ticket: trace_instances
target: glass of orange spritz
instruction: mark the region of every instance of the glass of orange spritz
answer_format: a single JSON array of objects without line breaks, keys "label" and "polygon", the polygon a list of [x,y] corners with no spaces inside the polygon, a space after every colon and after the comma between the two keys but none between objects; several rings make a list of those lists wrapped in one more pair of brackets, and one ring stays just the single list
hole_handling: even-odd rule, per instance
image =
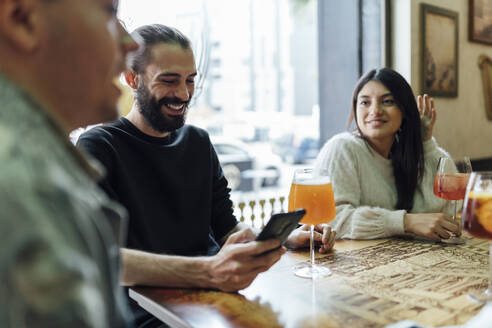
[{"label": "glass of orange spritz", "polygon": [[314,233],[314,229],[315,225],[329,222],[335,218],[335,206],[333,189],[330,178],[327,171],[323,169],[315,171],[312,169],[296,169],[294,175],[289,197],[289,211],[301,208],[305,209],[306,213],[300,223],[310,225],[310,254],[311,260],[308,266],[304,263],[297,266],[294,270],[294,274],[301,277],[308,278],[314,278],[332,274],[329,268],[315,264]]},{"label": "glass of orange spritz", "polygon": [[462,217],[463,226],[466,231],[473,236],[480,239],[484,239],[489,241],[489,245],[490,267],[488,288],[483,291],[478,290],[472,291],[469,295],[473,300],[481,302],[487,302],[492,301],[492,172],[472,172],[468,183]]}]

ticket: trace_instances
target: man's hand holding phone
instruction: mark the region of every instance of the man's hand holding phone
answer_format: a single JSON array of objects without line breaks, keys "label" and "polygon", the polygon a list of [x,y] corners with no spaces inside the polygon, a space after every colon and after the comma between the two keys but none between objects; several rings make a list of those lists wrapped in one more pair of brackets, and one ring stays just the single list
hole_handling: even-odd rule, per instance
[{"label": "man's hand holding phone", "polygon": [[229,236],[218,254],[209,258],[208,273],[208,280],[212,287],[224,291],[231,292],[246,288],[251,284],[258,274],[267,270],[280,259],[286,250],[281,244],[280,240],[274,237],[263,240],[258,240],[255,233],[252,229],[248,228],[234,233]]},{"label": "man's hand holding phone", "polygon": [[[208,271],[208,280],[213,288],[231,292],[245,288],[251,284],[258,274],[267,270],[285,253],[285,248],[280,246],[285,243],[286,247],[295,248],[309,246],[309,226],[302,226],[295,229],[305,212],[304,210],[298,210],[293,212],[277,214],[272,217],[265,227],[256,238],[254,232],[250,229],[244,229],[229,236],[218,254],[209,258]],[[327,225],[317,225],[315,235],[315,240],[321,240],[320,252],[324,253],[332,249],[335,238],[335,233],[331,231]]]}]

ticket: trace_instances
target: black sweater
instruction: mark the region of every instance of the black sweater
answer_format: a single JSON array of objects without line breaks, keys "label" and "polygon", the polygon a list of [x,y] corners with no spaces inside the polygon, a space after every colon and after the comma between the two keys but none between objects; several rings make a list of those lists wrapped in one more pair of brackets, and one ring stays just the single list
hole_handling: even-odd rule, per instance
[{"label": "black sweater", "polygon": [[125,118],[121,118],[115,122],[94,128],[81,135],[77,144],[98,159],[107,170],[106,179],[100,183],[108,195],[125,206],[130,213],[127,248],[142,250],[157,253],[184,255],[212,255],[220,249],[215,241],[220,239],[238,223],[233,215],[227,182],[223,174],[216,154],[207,133],[201,129],[188,125],[170,133],[167,137],[161,138],[152,137],[143,133]]}]

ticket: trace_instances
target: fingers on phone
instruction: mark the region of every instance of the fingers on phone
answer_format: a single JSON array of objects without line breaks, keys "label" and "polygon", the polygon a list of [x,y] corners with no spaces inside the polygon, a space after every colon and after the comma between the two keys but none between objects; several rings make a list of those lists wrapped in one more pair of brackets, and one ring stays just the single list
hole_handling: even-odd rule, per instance
[{"label": "fingers on phone", "polygon": [[279,248],[280,248],[280,241],[277,239],[267,239],[269,240],[261,241],[257,241],[251,242],[247,244],[241,245],[244,249],[245,254],[259,255],[266,252]]}]

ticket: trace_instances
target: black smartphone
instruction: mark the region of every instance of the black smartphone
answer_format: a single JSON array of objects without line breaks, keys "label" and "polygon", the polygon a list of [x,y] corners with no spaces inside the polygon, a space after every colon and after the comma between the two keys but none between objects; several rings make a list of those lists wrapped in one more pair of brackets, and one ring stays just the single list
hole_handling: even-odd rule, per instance
[{"label": "black smartphone", "polygon": [[306,213],[305,209],[298,209],[291,212],[274,214],[270,219],[267,224],[256,238],[257,241],[267,240],[270,239],[275,238],[281,241],[282,245],[293,230],[297,228],[299,222]]}]

